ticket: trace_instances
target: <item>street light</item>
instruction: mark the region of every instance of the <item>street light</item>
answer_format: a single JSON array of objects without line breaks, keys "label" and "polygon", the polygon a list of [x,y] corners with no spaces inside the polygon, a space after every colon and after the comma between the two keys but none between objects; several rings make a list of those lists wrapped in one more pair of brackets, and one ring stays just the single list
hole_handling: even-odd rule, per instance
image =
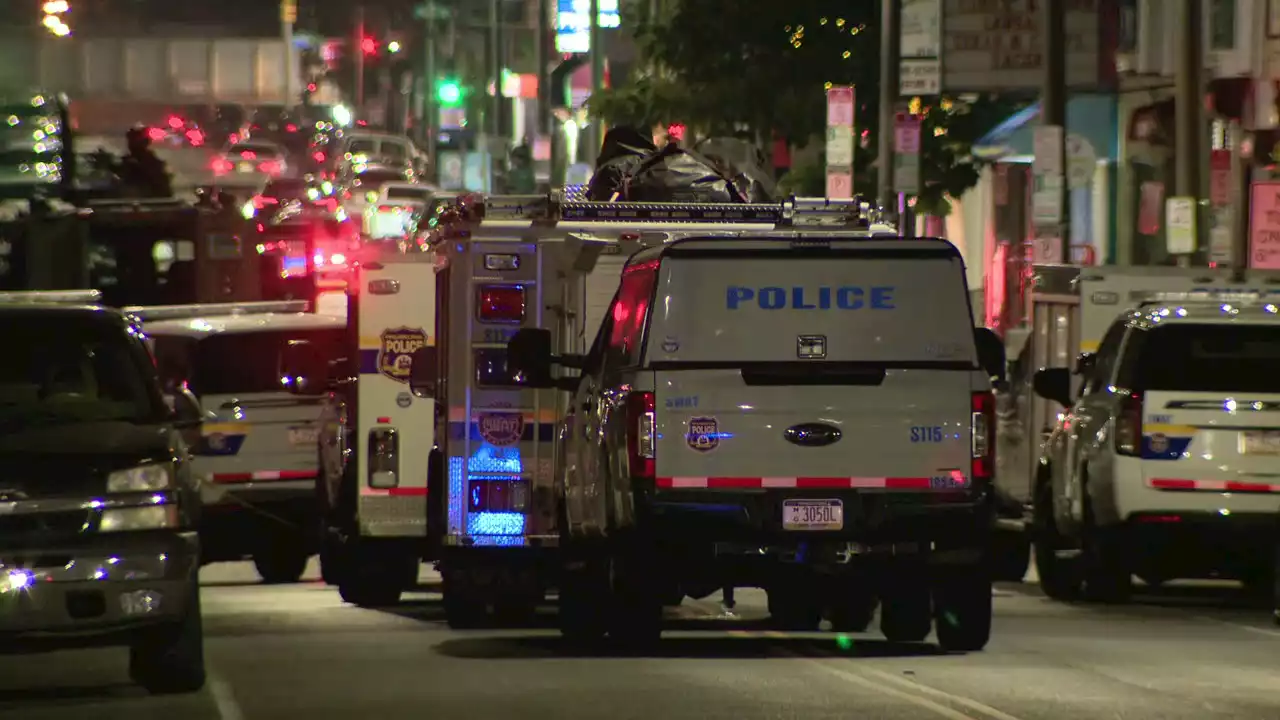
[{"label": "street light", "polygon": [[402,48],[400,42],[396,41],[392,41],[387,44],[387,48],[388,52],[394,54],[399,52]]},{"label": "street light", "polygon": [[70,6],[68,0],[49,0],[41,6],[44,12],[43,25],[54,35],[58,37],[68,37],[71,33],[71,29],[61,17],[70,11]]}]

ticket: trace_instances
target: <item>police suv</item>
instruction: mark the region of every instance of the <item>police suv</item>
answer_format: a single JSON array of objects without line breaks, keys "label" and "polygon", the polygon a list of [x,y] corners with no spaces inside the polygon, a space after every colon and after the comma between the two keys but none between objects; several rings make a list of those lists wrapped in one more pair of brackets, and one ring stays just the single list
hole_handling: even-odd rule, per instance
[{"label": "police suv", "polygon": [[129,646],[129,677],[154,693],[195,692],[206,682],[198,578],[200,544],[196,529],[200,505],[182,430],[199,427],[199,417],[167,406],[139,328],[119,311],[103,308],[97,291],[0,293],[0,330],[8,345],[0,364],[0,580],[0,634],[5,652],[113,645]]},{"label": "police suv", "polygon": [[[578,425],[566,434],[559,506],[564,567],[559,600],[562,632],[573,640],[653,641],[661,631],[662,606],[674,595],[704,596],[724,585],[765,587],[774,621],[791,629],[815,630],[825,612],[836,630],[864,630],[880,600],[882,630],[891,641],[923,641],[935,623],[939,642],[948,649],[979,650],[990,634],[991,583],[986,554],[992,528],[993,410],[991,377],[1003,374],[1003,348],[991,332],[973,327],[963,262],[956,248],[943,240],[881,239],[864,230],[747,232],[717,238],[694,232],[631,257],[619,288],[586,356],[551,356],[546,330],[522,329],[509,344],[509,364],[538,386],[569,390]],[[582,369],[578,378],[553,378],[552,365]]]},{"label": "police suv", "polygon": [[[1280,294],[1264,289],[1252,292],[1163,293],[1112,321],[1095,353],[1081,355],[1073,372],[1063,367],[1040,370],[1033,379],[1038,395],[1066,406],[1042,451],[1034,495],[1035,557],[1042,587],[1051,598],[1072,598],[1085,594],[1097,600],[1122,600],[1130,594],[1132,574],[1154,585],[1170,579],[1218,577],[1238,579],[1268,592],[1276,511],[1280,493],[1280,384],[1275,375],[1280,356]],[[1080,390],[1072,392],[1073,374],[1079,376]]]},{"label": "police suv", "polygon": [[251,556],[259,575],[268,583],[296,582],[302,576],[310,556],[317,551],[320,522],[316,509],[317,439],[323,398],[291,394],[281,360],[290,344],[305,342],[328,355],[339,351],[346,325],[344,317],[306,312],[307,301],[274,302],[130,308],[141,319],[153,345],[162,379],[170,392],[193,393],[206,415],[194,462],[205,506],[201,524],[204,562],[234,561]]}]

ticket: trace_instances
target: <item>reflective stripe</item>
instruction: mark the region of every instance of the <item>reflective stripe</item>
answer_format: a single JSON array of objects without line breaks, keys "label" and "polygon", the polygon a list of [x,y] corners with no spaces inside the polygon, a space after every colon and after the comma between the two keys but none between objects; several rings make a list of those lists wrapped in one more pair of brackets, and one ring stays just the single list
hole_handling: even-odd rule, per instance
[{"label": "reflective stripe", "polygon": [[1207,481],[1184,479],[1155,478],[1146,480],[1147,487],[1164,491],[1198,491],[1252,493],[1280,493],[1280,484],[1231,481]]},{"label": "reflective stripe", "polygon": [[661,477],[656,480],[657,487],[674,489],[689,488],[795,488],[799,489],[814,488],[927,489],[932,488],[932,479],[928,477],[874,477],[671,477]]},{"label": "reflective stripe", "polygon": [[360,494],[364,496],[416,497],[422,497],[428,494],[426,487],[401,487],[378,489],[380,488],[361,487]]},{"label": "reflective stripe", "polygon": [[215,473],[212,477],[213,482],[220,483],[232,483],[258,481],[315,479],[318,471],[312,470],[299,470],[297,471],[264,471],[248,473]]}]

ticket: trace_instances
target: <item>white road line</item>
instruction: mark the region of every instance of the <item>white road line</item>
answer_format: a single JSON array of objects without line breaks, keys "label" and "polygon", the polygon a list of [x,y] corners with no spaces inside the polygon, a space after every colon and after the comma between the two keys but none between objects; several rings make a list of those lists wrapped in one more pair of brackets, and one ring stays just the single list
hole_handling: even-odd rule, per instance
[{"label": "white road line", "polygon": [[234,696],[231,685],[218,676],[210,674],[208,681],[209,690],[219,716],[220,720],[244,720],[244,715]]},{"label": "white road line", "polygon": [[1192,615],[1193,618],[1231,627],[1240,630],[1273,638],[1280,638],[1280,630],[1275,630],[1257,627],[1203,615]]},{"label": "white road line", "polygon": [[970,698],[949,693],[913,680],[872,668],[858,668],[858,671],[896,684],[912,691],[935,697],[941,698],[987,716],[996,720],[1018,720],[1020,719],[995,708]]},{"label": "white road line", "polygon": [[792,654],[797,658],[807,661],[826,671],[839,677],[844,680],[858,685],[866,689],[896,698],[932,712],[938,716],[952,720],[982,720],[941,704],[921,695],[891,687],[873,681],[854,672],[849,671],[802,656]]}]

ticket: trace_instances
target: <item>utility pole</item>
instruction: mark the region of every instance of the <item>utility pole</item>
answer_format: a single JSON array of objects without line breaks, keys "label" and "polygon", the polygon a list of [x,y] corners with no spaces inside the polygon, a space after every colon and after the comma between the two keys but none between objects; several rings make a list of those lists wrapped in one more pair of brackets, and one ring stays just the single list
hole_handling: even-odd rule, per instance
[{"label": "utility pole", "polygon": [[[1202,150],[1205,131],[1203,120],[1203,46],[1201,34],[1204,17],[1201,0],[1179,0],[1179,19],[1177,49],[1177,65],[1175,71],[1175,196],[1196,199],[1196,218],[1201,217],[1200,209]],[[1193,257],[1200,247],[1200,224],[1197,220],[1194,224],[1196,230],[1192,252],[1178,256],[1178,265],[1190,268]]]},{"label": "utility pole", "polygon": [[363,41],[365,36],[365,16],[363,4],[357,3],[355,7],[355,34],[352,46],[354,58],[355,82],[355,115],[358,119],[363,117],[364,92],[364,73],[365,69]]},{"label": "utility pole", "polygon": [[[592,98],[603,89],[604,79],[604,54],[600,43],[601,36],[599,24],[599,0],[591,0],[589,8],[590,15],[589,26],[589,53],[591,70]],[[602,121],[598,118],[588,124],[591,129],[589,135],[589,151],[587,156],[593,164],[599,155],[603,140]]]},{"label": "utility pole", "polygon": [[298,104],[297,81],[298,72],[294,44],[294,24],[297,18],[297,7],[296,0],[281,0],[280,6],[281,14],[281,37],[284,48],[284,105],[287,110],[291,110]]},{"label": "utility pole", "polygon": [[423,7],[424,31],[424,64],[421,83],[423,122],[422,120],[423,139],[432,178],[438,180],[437,153],[439,116],[436,107],[436,28],[435,14],[437,10],[434,0],[425,0]]},{"label": "utility pole", "polygon": [[548,178],[550,185],[554,186],[558,183],[556,175],[557,159],[560,145],[558,133],[553,131],[553,98],[551,84],[551,73],[552,51],[554,40],[551,36],[552,29],[550,0],[538,0],[537,37],[538,98],[537,123],[537,135],[546,139],[549,151]]},{"label": "utility pole", "polygon": [[1060,254],[1056,261],[1066,264],[1071,264],[1070,194],[1067,180],[1066,135],[1066,77],[1065,0],[1044,0],[1041,4],[1041,40],[1045,46],[1041,98],[1041,126],[1058,128],[1054,145],[1049,151],[1055,156],[1041,160],[1036,164],[1053,169],[1036,180],[1043,185],[1035,191],[1047,194],[1056,193],[1055,204],[1059,207],[1057,222],[1043,225],[1039,229],[1039,233],[1050,233],[1060,242]]},{"label": "utility pole", "polygon": [[[895,205],[894,148],[894,130],[896,107],[899,95],[900,47],[900,24],[901,0],[882,0],[881,45],[878,124],[877,201],[882,210],[890,214]],[[904,219],[900,214],[896,221],[900,228]],[[900,207],[899,212],[903,211],[906,207]]]}]

